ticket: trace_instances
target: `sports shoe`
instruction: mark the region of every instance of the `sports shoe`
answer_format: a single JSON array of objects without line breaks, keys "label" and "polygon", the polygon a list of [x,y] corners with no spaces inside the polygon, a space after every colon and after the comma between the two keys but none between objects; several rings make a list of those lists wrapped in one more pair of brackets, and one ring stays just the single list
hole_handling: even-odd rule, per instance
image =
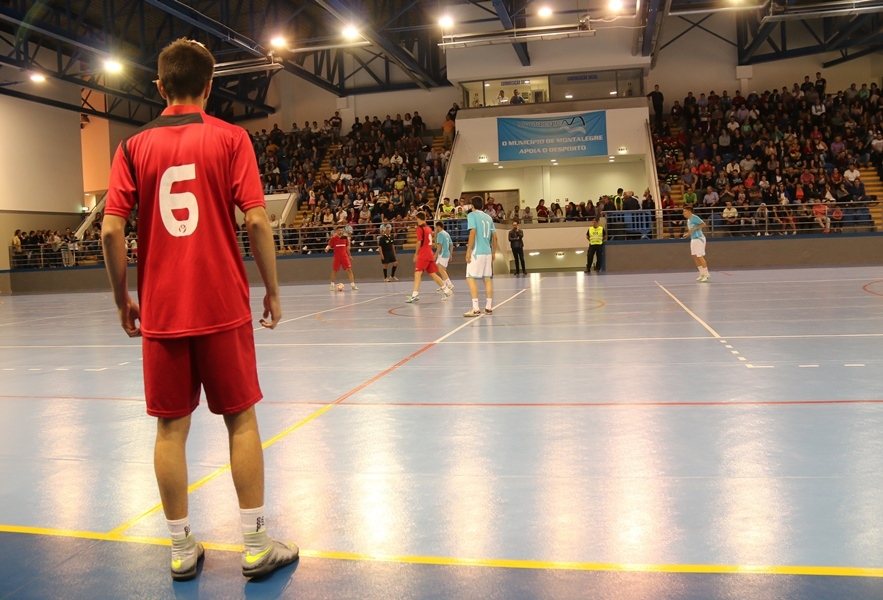
[{"label": "sports shoe", "polygon": [[419,301],[419,296],[412,295],[408,297],[407,297],[405,301],[407,303],[413,303]]},{"label": "sports shoe", "polygon": [[493,313],[493,309],[491,308],[486,308],[484,311],[485,314],[491,314]]},{"label": "sports shoe", "polygon": [[384,282],[390,282],[390,278],[389,277],[385,277],[387,278],[384,278]]},{"label": "sports shoe", "polygon": [[399,279],[397,277],[393,276],[391,278],[392,281],[399,281]]},{"label": "sports shoe", "polygon": [[178,581],[187,581],[196,577],[198,564],[204,557],[204,548],[202,544],[197,542],[191,533],[186,538],[178,540],[172,539],[172,546],[171,575],[173,580]]},{"label": "sports shoe", "polygon": [[351,284],[351,289],[354,290],[359,290],[355,283]]},{"label": "sports shoe", "polygon": [[700,274],[696,279],[696,281],[702,281],[704,275]]},{"label": "sports shoe", "polygon": [[447,284],[448,291],[452,293],[454,289],[454,285],[451,283],[452,284]]},{"label": "sports shoe", "polygon": [[270,540],[269,544],[263,551],[253,554],[247,550],[243,551],[242,564],[242,570],[243,576],[250,578],[263,576],[294,562],[299,558],[299,548],[294,544],[288,544],[275,540]]},{"label": "sports shoe", "polygon": [[330,285],[330,289],[331,291],[335,291],[336,288],[334,283],[331,283]]},{"label": "sports shoe", "polygon": [[467,317],[477,317],[482,315],[481,311],[477,309],[472,309],[468,311],[462,316]]},{"label": "sports shoe", "polygon": [[439,293],[444,292],[445,288],[446,290],[445,286],[444,286],[436,288],[436,292]]},{"label": "sports shoe", "polygon": [[442,289],[442,301],[447,301],[453,294],[450,290],[446,289]]},{"label": "sports shoe", "polygon": [[697,281],[704,283],[706,283],[710,281],[710,278],[707,276],[703,276]]}]

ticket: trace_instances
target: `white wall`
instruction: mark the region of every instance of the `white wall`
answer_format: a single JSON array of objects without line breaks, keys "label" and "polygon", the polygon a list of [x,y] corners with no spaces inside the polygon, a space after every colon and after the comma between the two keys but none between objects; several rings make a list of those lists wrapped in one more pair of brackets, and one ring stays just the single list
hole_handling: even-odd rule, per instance
[{"label": "white wall", "polygon": [[96,117],[90,117],[90,121],[81,131],[81,142],[83,161],[83,179],[84,191],[97,191],[107,189],[108,185],[112,152],[109,142],[109,122],[105,119],[100,119]]},{"label": "white wall", "polygon": [[[83,199],[83,173],[79,113],[51,107],[36,103],[0,96],[0,130],[3,142],[0,146],[0,210],[21,210],[39,212],[79,212]],[[57,85],[59,94],[68,102],[75,104],[80,100],[77,88],[49,81],[45,85]]]},{"label": "white wall", "polygon": [[[462,190],[481,189],[483,184],[474,183],[472,177],[494,177],[494,175],[473,175],[484,171],[465,173],[468,165],[479,164],[479,156],[487,156],[490,163],[497,162],[499,158],[497,123],[496,117],[458,119],[458,139],[449,170],[451,181],[446,181],[444,194],[451,197],[458,197]],[[626,147],[628,155],[643,156],[651,151],[645,123],[650,116],[647,107],[607,110],[607,125],[608,155],[619,155],[619,148]],[[523,189],[522,196],[533,202],[541,197],[547,198],[561,188],[543,187],[541,167],[520,168],[516,163],[506,163],[505,168],[490,171],[503,173],[509,169],[522,169],[524,181],[508,187]],[[638,193],[648,186],[646,168],[643,162],[637,162],[632,166],[628,163],[628,179]],[[596,184],[584,181],[580,190],[567,185],[566,190],[575,189],[574,194],[557,192],[561,196],[581,197],[588,191],[593,191],[586,198],[596,199],[600,195],[612,190],[605,186],[599,193],[593,193]],[[620,165],[613,163],[617,166],[605,164],[601,166],[615,174]],[[548,117],[561,116],[575,113],[554,113]],[[556,168],[568,170],[573,167],[563,165]],[[458,180],[462,173],[466,174],[462,184]],[[612,187],[613,192],[619,187],[624,183]],[[605,179],[604,186],[609,185]]]},{"label": "white wall", "polygon": [[[518,189],[521,197],[521,206],[530,206],[533,210],[540,198],[544,198],[548,207],[555,201],[564,206],[568,200],[578,204],[589,200],[596,201],[602,195],[615,193],[618,188],[631,189],[640,195],[648,185],[644,161],[634,161],[610,164],[563,165],[556,167],[507,167],[503,169],[475,170],[467,172],[463,184],[463,192]],[[513,206],[505,206],[506,210],[511,210]]]},{"label": "white wall", "polygon": [[[271,88],[274,93],[268,94],[268,102],[279,111],[265,119],[245,121],[241,124],[250,130],[270,129],[275,122],[287,132],[293,121],[302,126],[304,121],[317,121],[321,125],[324,119],[332,117],[335,110],[340,110],[344,132],[348,131],[356,115],[362,120],[366,114],[383,120],[386,114],[393,115],[419,111],[429,129],[440,128],[446,114],[453,103],[462,101],[458,87],[448,86],[427,91],[420,89],[349,96],[342,99],[287,72],[281,72],[274,76]],[[347,108],[338,108],[338,100],[343,100]],[[275,104],[271,102],[273,95],[279,99]]]},{"label": "white wall", "polygon": [[[605,69],[649,67],[650,58],[631,53],[634,39],[633,19],[621,18],[615,22],[605,23],[593,20],[592,27],[596,32],[596,36],[527,43],[531,64],[526,67],[522,65],[511,44],[472,47],[459,49],[449,48],[446,53],[448,79],[455,82],[503,78],[511,76],[537,75]],[[455,34],[499,31],[503,29],[499,21],[471,24],[465,22],[474,19],[485,19],[492,15],[471,4],[464,3],[451,7],[449,11],[455,22],[451,32]],[[547,25],[577,25],[578,15],[555,15],[549,19],[532,18],[527,20],[526,27]],[[555,10],[571,10],[576,7],[571,3],[551,1],[543,3]],[[538,6],[532,4],[528,9],[528,13],[535,13]],[[485,6],[491,8],[489,1]]]},{"label": "white wall", "polygon": [[[656,67],[649,73],[647,90],[658,84],[665,97],[666,114],[675,100],[683,101],[688,91],[693,91],[695,97],[713,90],[720,95],[726,89],[731,97],[738,88],[745,97],[752,91],[762,91],[802,82],[806,74],[814,81],[816,72],[821,72],[827,81],[829,91],[846,90],[851,83],[879,83],[883,60],[878,56],[870,55],[827,69],[822,68],[823,63],[839,57],[837,52],[752,65],[753,77],[742,81],[735,76],[738,59],[737,48],[702,30],[694,29],[660,52]],[[731,12],[714,14],[702,23],[704,27],[728,39],[736,40],[736,15]],[[689,25],[678,17],[668,17],[665,24],[662,46],[684,31]],[[815,42],[806,30],[794,23],[789,28],[789,49]],[[769,45],[764,44],[757,54],[770,53]],[[779,36],[777,29],[772,36],[778,44]]]}]

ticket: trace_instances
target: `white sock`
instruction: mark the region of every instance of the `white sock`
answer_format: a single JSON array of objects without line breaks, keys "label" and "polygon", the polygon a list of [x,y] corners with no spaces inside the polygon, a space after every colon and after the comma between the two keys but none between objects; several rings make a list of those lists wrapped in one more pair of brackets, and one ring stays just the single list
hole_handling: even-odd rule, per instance
[{"label": "white sock", "polygon": [[701,271],[703,275],[707,277],[709,274],[708,269],[705,267],[701,267],[700,270]]},{"label": "white sock", "polygon": [[261,550],[265,548],[269,543],[265,526],[264,506],[252,509],[240,509],[241,525],[246,549],[254,549]]},{"label": "white sock", "polygon": [[473,310],[475,311],[479,311],[479,302],[478,298],[473,298],[475,299],[472,299]]},{"label": "white sock", "polygon": [[493,305],[492,302],[492,298],[488,297],[486,301],[486,309],[490,310],[490,308],[491,310]]},{"label": "white sock", "polygon": [[419,293],[420,292],[416,290],[412,292],[412,297],[418,297]]},{"label": "white sock", "polygon": [[185,539],[190,533],[190,526],[189,517],[185,517],[178,520],[167,520],[168,529],[171,537],[174,540],[178,540]]},{"label": "white sock", "polygon": [[449,287],[453,287],[452,284],[451,280],[449,278],[444,281],[444,283]]}]

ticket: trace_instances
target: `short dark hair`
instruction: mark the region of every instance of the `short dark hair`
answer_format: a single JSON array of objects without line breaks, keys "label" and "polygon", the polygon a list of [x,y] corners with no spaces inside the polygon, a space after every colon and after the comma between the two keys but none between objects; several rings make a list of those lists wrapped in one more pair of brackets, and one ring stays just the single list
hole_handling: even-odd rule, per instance
[{"label": "short dark hair", "polygon": [[475,196],[471,199],[471,203],[474,209],[479,210],[483,209],[484,203],[483,198],[480,196]]},{"label": "short dark hair", "polygon": [[443,230],[445,229],[445,225],[444,224],[441,220],[437,220],[435,223],[435,227],[437,227]]},{"label": "short dark hair", "polygon": [[416,219],[424,221],[426,220],[426,214],[422,211],[420,211],[416,213]]},{"label": "short dark hair", "polygon": [[158,64],[159,79],[169,99],[199,98],[213,77],[215,61],[210,52],[201,43],[185,38],[181,38],[168,45],[159,55]]},{"label": "short dark hair", "polygon": [[683,208],[683,210],[688,211],[692,213],[693,212],[693,208],[692,205],[686,204],[685,204]]}]

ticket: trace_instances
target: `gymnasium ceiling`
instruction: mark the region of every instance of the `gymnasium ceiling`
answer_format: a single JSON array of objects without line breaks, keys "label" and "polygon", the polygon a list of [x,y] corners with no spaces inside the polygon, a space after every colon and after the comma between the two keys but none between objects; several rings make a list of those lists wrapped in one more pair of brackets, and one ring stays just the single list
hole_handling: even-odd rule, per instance
[{"label": "gymnasium ceiling", "polygon": [[[447,10],[472,5],[477,16],[468,25],[503,35],[523,65],[530,66],[530,47],[541,42],[522,43],[516,34],[527,26],[536,27],[542,0],[191,0],[186,3],[175,0],[0,0],[0,93],[132,124],[147,123],[164,107],[154,85],[158,52],[170,41],[185,36],[204,42],[220,61],[209,110],[232,121],[261,117],[274,112],[267,104],[268,83],[282,69],[339,96],[405,89],[428,89],[449,85],[443,53],[437,44],[443,41],[438,19]],[[664,26],[675,20],[688,24],[684,34],[706,29],[705,21],[719,11],[736,11],[738,24],[730,42],[738,47],[740,65],[838,51],[831,65],[883,50],[883,0],[623,0],[619,18],[637,26],[636,43],[639,52],[654,59],[665,45],[660,43]],[[83,87],[81,107],[22,91],[18,83],[33,72]],[[576,0],[570,9],[564,2],[553,0],[557,16],[591,28],[591,20],[610,17],[609,0]],[[102,62],[113,57],[124,67],[120,75],[107,74]],[[812,42],[795,47],[791,42],[795,28]],[[341,33],[345,25],[355,25],[359,34],[348,41]],[[286,42],[280,49],[269,42],[278,35]]]}]

